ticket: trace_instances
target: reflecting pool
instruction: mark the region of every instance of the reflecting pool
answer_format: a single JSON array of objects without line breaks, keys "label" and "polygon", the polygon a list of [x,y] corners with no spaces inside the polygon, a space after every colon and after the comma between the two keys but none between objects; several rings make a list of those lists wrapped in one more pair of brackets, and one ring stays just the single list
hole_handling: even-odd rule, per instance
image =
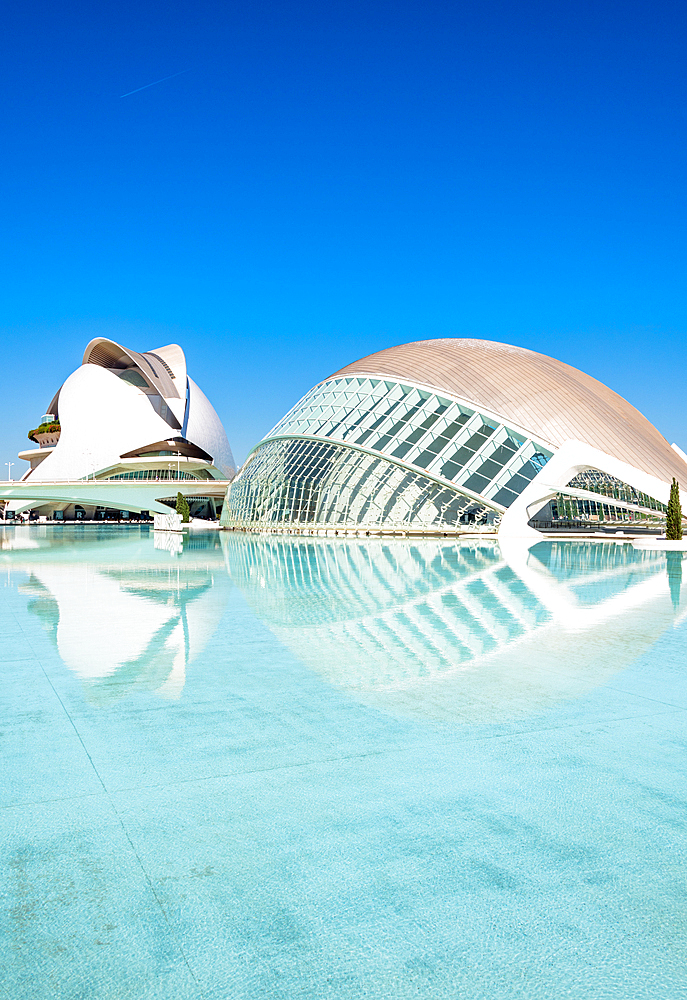
[{"label": "reflecting pool", "polygon": [[229,533],[156,534],[146,526],[44,526],[0,528],[3,612],[0,624],[3,879],[0,996],[48,998],[460,998],[675,998],[686,993],[687,586],[681,554],[637,549],[625,541],[557,541],[501,546],[494,540],[313,539]]}]

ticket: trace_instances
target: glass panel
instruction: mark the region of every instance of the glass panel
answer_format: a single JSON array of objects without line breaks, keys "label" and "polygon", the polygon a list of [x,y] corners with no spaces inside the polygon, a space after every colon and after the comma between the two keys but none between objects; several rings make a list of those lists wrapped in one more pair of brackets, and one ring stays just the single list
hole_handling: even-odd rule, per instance
[{"label": "glass panel", "polygon": [[399,419],[383,434],[369,446],[376,450],[380,451],[384,449],[388,444],[400,431],[404,430],[407,424],[418,411],[420,407],[419,401],[418,403],[406,410],[406,412],[399,415]]},{"label": "glass panel", "polygon": [[357,438],[355,443],[361,445],[365,444],[375,431],[383,424],[387,417],[393,413],[397,409],[401,403],[401,399],[396,399],[385,408],[383,413],[372,422],[371,426],[367,429]]},{"label": "glass panel", "polygon": [[513,473],[493,497],[495,502],[507,507],[511,504],[548,461],[548,457],[539,452],[535,452],[524,463],[517,472]]},{"label": "glass panel", "polygon": [[442,467],[441,473],[447,478],[453,479],[495,431],[496,427],[483,422],[464,444],[451,455],[449,459]]},{"label": "glass panel", "polygon": [[467,414],[461,414],[459,418],[453,421],[416,457],[413,463],[423,468],[427,468],[429,465],[449,444],[469,418]]},{"label": "glass panel", "polygon": [[147,382],[139,372],[134,369],[125,369],[123,370],[114,370],[114,373],[121,379],[134,386],[146,389],[150,388]]},{"label": "glass panel", "polygon": [[501,443],[496,443],[495,447],[464,484],[466,488],[474,492],[483,493],[489,484],[501,471],[504,465],[508,463],[519,450],[520,444],[504,432],[500,432],[506,435]]},{"label": "glass panel", "polygon": [[[392,453],[394,457],[403,458],[414,445],[419,442],[444,413],[448,408],[446,403],[439,401],[435,401],[433,411],[408,436]],[[415,464],[419,464],[416,460]]]}]

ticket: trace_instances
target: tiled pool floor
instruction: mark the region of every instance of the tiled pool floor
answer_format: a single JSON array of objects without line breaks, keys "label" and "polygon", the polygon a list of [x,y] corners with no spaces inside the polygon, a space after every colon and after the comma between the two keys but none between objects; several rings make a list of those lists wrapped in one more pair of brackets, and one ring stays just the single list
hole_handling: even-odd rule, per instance
[{"label": "tiled pool floor", "polygon": [[[683,596],[668,588],[665,555],[634,555],[628,546],[562,544],[507,560],[490,542],[459,549],[454,543],[256,541],[212,535],[175,555],[155,548],[152,533],[110,530],[70,538],[63,528],[62,544],[3,551],[0,631],[2,835],[2,997],[111,1000],[211,998],[555,998],[672,1000],[687,995],[686,894],[687,638]],[[548,661],[534,655],[538,635],[550,652]]]}]

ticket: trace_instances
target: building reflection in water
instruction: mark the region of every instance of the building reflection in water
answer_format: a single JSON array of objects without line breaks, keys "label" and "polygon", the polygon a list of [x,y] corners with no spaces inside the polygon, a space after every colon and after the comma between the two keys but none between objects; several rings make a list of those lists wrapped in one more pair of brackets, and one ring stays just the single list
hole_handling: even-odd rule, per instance
[{"label": "building reflection in water", "polygon": [[507,548],[484,538],[459,543],[434,540],[337,540],[245,536],[233,532],[222,537],[229,574],[258,615],[293,653],[330,683],[368,705],[397,714],[451,720],[496,722],[532,713],[595,688],[632,661],[674,623],[681,607],[674,568],[669,581],[665,554],[614,542],[546,541],[532,547],[516,542]]},{"label": "building reflection in water", "polygon": [[242,592],[253,612],[292,653],[331,685],[366,704],[390,713],[456,721],[497,722],[530,714],[593,689],[624,668],[687,612],[687,599],[682,592],[682,554],[636,549],[627,543],[554,541],[501,546],[494,540],[315,539],[212,532],[185,536],[139,531],[94,530],[75,544],[73,534],[26,529],[2,532],[0,559],[51,637],[65,665],[82,680],[88,700],[105,706],[142,690],[173,700],[182,694],[189,665],[200,657],[226,610],[232,581]]},{"label": "building reflection in water", "polygon": [[184,687],[187,667],[197,658],[216,629],[227,605],[229,585],[217,532],[198,534],[182,540],[180,534],[155,546],[152,532],[137,539],[128,531],[117,536],[106,532],[93,544],[51,545],[29,554],[21,541],[6,564],[11,576],[19,576],[18,589],[29,596],[29,610],[42,621],[66,666],[83,680],[87,700],[105,706],[137,691],[149,691],[168,699],[178,699]]}]

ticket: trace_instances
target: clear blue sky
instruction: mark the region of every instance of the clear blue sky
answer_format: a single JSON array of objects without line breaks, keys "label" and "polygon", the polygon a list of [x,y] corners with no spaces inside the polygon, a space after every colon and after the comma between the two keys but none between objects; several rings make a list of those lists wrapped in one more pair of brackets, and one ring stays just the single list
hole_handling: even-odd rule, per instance
[{"label": "clear blue sky", "polygon": [[[0,461],[14,460],[13,476],[27,468],[15,456],[61,382],[80,362],[84,345],[94,335],[108,335],[140,351],[177,340],[186,350],[190,372],[216,405],[238,460],[311,385],[351,360],[393,344],[426,337],[473,336],[507,341],[557,356],[604,381],[640,408],[666,436],[686,449],[685,360],[687,341],[687,6],[655,2],[371,2],[270,3],[35,0],[1,7],[0,301],[2,408]],[[181,74],[123,99],[120,95],[175,73]]]}]

